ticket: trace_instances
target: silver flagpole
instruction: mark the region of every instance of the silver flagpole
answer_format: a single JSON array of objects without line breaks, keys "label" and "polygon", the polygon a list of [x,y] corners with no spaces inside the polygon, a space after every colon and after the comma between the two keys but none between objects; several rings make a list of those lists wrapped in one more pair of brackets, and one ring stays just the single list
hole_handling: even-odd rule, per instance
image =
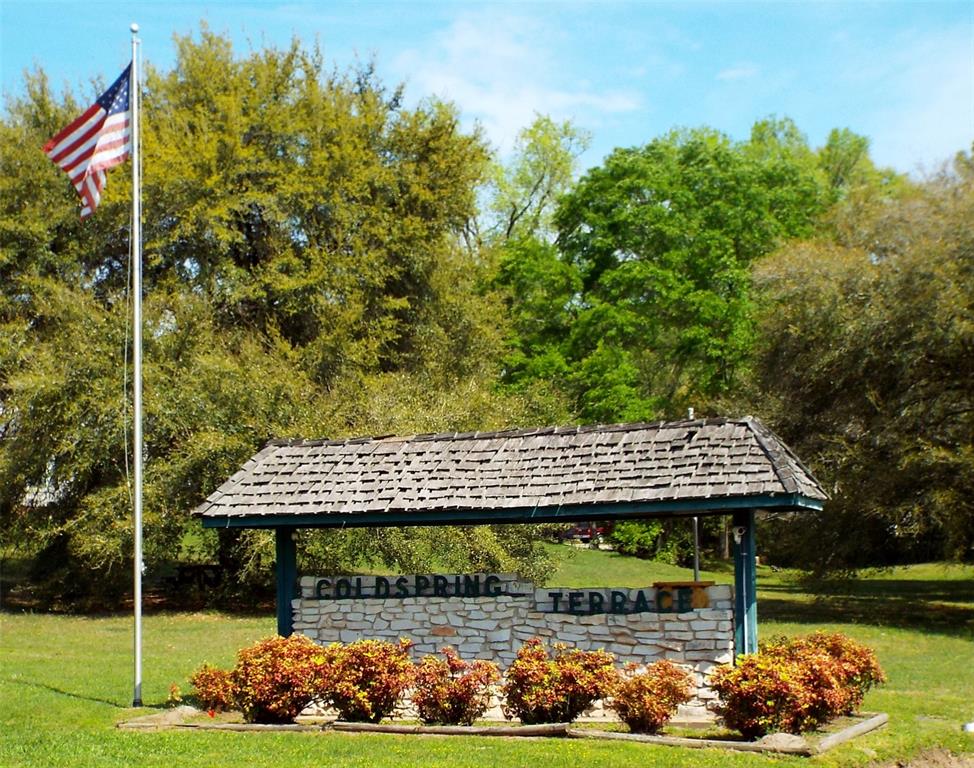
[{"label": "silver flagpole", "polygon": [[142,707],[142,581],[143,567],[142,534],[143,437],[142,432],[142,281],[139,115],[140,95],[138,65],[139,26],[133,22],[130,27],[132,35],[132,55],[130,88],[129,93],[131,118],[130,123],[132,174],[132,211],[131,244],[133,267],[134,426],[134,474],[135,478],[134,511],[134,614],[135,619],[134,638],[134,684],[133,707]]}]

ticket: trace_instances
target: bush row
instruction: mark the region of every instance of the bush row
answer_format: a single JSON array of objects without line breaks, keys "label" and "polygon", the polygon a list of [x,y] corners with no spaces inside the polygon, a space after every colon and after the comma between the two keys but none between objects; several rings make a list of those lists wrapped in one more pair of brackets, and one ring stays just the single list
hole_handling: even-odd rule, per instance
[{"label": "bush row", "polygon": [[[240,651],[233,670],[223,670],[204,664],[190,678],[198,702],[211,711],[238,708],[249,722],[290,722],[312,701],[335,707],[341,720],[376,723],[393,713],[409,688],[420,719],[427,724],[472,724],[490,705],[493,685],[502,678],[496,664],[485,660],[465,661],[450,646],[443,649],[442,658],[428,655],[415,665],[409,658],[411,643],[370,640],[321,646],[301,635],[266,639]],[[873,651],[842,635],[818,633],[798,639],[775,638],[761,645],[759,653],[739,656],[735,665],[719,666],[709,681],[721,700],[713,708],[727,726],[751,738],[773,731],[805,732],[839,715],[855,713],[869,688],[886,680]],[[656,733],[673,717],[679,705],[692,699],[694,681],[687,671],[668,661],[657,661],[645,668],[630,664],[618,671],[613,654],[603,651],[581,651],[558,643],[549,649],[539,637],[527,640],[508,669],[500,693],[505,717],[529,724],[573,721],[600,698],[636,733]]]},{"label": "bush row", "polygon": [[[311,701],[334,707],[343,721],[378,722],[392,713],[409,688],[419,717],[426,724],[471,724],[489,708],[493,685],[502,678],[496,664],[485,660],[465,661],[450,647],[443,648],[443,658],[429,655],[414,665],[409,657],[410,642],[402,639],[398,644],[375,640],[320,646],[302,635],[268,638],[240,651],[233,670],[223,670],[204,663],[190,678],[197,702],[212,712],[238,708],[248,722],[277,723],[292,721]],[[572,721],[601,698],[636,732],[657,732],[676,712],[678,705],[691,699],[694,683],[689,673],[669,661],[658,661],[643,669],[630,664],[621,672],[614,667],[615,657],[604,651],[583,651],[558,644],[549,649],[539,638],[524,643],[508,670],[500,692],[505,716],[529,724]]]},{"label": "bush row", "polygon": [[727,726],[751,738],[778,731],[800,733],[811,730],[837,717],[858,711],[866,692],[874,685],[884,682],[886,678],[872,650],[842,635],[818,632],[809,636],[792,639],[777,637],[760,645],[758,653],[740,656],[735,666],[724,666],[717,669],[709,681],[721,700],[715,710]]}]

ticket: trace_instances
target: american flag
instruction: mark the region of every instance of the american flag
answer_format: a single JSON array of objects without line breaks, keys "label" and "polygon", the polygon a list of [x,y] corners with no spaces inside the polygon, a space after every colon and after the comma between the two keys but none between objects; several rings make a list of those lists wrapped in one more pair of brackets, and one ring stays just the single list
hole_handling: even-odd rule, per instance
[{"label": "american flag", "polygon": [[91,215],[99,203],[106,179],[105,171],[123,162],[129,155],[131,147],[130,126],[130,64],[110,87],[79,117],[50,140],[44,147],[44,151],[51,160],[69,176],[84,204],[81,213],[82,220]]}]

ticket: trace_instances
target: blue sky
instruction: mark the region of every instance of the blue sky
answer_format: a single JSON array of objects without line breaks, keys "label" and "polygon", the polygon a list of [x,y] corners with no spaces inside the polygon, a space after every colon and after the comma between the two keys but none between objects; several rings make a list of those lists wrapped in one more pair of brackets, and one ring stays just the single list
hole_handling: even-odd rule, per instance
[{"label": "blue sky", "polygon": [[174,63],[173,34],[194,34],[204,19],[212,30],[230,35],[240,53],[267,44],[285,46],[294,35],[309,43],[320,41],[327,59],[342,66],[373,56],[386,83],[406,82],[407,100],[434,94],[456,102],[470,126],[477,120],[502,154],[537,112],[570,119],[593,134],[593,144],[582,165],[596,165],[613,147],[640,145],[676,126],[708,125],[739,139],[746,137],[754,121],[772,114],[792,117],[816,147],[833,127],[847,127],[870,138],[876,161],[912,173],[930,172],[974,140],[974,0],[943,2],[716,2],[425,2],[242,2],[203,0],[192,2],[48,2],[44,0],[0,0],[0,69],[4,94],[21,92],[23,70],[41,64],[54,84],[69,86],[86,99],[94,96],[89,78],[100,74],[107,82],[129,61],[129,22],[140,23],[144,57],[164,70]]}]

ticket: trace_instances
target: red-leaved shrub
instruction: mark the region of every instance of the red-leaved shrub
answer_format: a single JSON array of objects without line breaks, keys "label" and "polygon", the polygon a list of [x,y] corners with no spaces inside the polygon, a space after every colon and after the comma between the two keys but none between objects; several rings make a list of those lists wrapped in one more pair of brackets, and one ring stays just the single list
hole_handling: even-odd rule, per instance
[{"label": "red-leaved shrub", "polygon": [[775,658],[766,654],[757,653],[739,656],[735,666],[722,665],[712,675],[709,683],[721,701],[713,708],[727,727],[738,731],[747,738],[755,738],[770,732],[783,731],[801,733],[803,723],[802,712],[807,708],[808,693],[801,684],[799,666],[797,662]]},{"label": "red-leaved shrub", "polygon": [[412,682],[415,668],[409,656],[410,641],[403,639],[397,644],[379,640],[365,639],[338,648],[332,663],[332,677],[328,698],[339,713],[340,719],[353,722],[369,722],[376,723],[393,712],[406,690]]},{"label": "red-leaved shrub", "polygon": [[775,730],[801,734],[843,714],[850,714],[858,709],[866,690],[886,679],[872,651],[844,636],[817,633],[807,638],[774,638],[762,644],[759,653],[739,657],[735,666],[722,666],[715,671],[709,682],[721,700],[714,708],[727,726],[739,731],[747,737],[756,737]]},{"label": "red-leaved shrub", "polygon": [[838,665],[843,682],[847,690],[847,704],[839,714],[851,714],[859,710],[865,695],[871,687],[886,682],[886,676],[879,664],[874,652],[866,646],[840,633],[827,633],[819,631],[804,638],[804,642],[829,654]]},{"label": "red-leaved shrub", "polygon": [[277,637],[268,638],[238,652],[237,662],[231,674],[237,704],[248,722],[273,723],[291,722],[313,700],[321,697],[330,687],[331,674],[334,668],[332,660],[336,654],[337,646],[322,647],[303,635],[293,635],[287,638]]},{"label": "red-leaved shrub", "polygon": [[595,701],[610,694],[618,677],[613,655],[605,651],[583,651],[558,644],[554,646],[552,656],[539,638],[531,638],[523,644],[508,671],[502,691],[505,700],[503,711],[508,719],[516,717],[526,724],[572,722]]},{"label": "red-leaved shrub", "polygon": [[190,676],[189,681],[194,686],[194,697],[203,709],[218,712],[231,709],[235,706],[235,693],[230,671],[204,663]]},{"label": "red-leaved shrub", "polygon": [[676,713],[679,705],[688,702],[692,698],[694,687],[693,679],[687,671],[667,660],[658,660],[639,673],[637,664],[628,664],[613,692],[611,700],[607,704],[634,733],[657,733]]},{"label": "red-leaved shrub", "polygon": [[443,660],[429,654],[423,658],[416,669],[412,699],[421,720],[428,724],[447,724],[470,725],[488,709],[491,699],[491,685],[501,679],[497,665],[490,661],[480,660],[469,662],[462,660],[452,647],[447,646],[442,649]]}]

